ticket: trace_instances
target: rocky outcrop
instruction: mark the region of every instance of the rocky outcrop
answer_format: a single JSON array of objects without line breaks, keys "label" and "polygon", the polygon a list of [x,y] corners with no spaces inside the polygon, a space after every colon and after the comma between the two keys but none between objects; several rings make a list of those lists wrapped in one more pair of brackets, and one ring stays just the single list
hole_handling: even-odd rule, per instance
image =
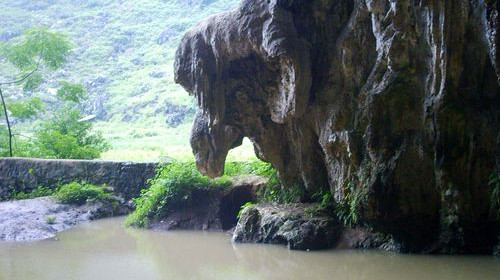
[{"label": "rocky outcrop", "polygon": [[327,211],[321,210],[318,203],[296,203],[287,205],[269,204],[250,205],[244,208],[240,214],[240,218],[233,234],[232,241],[239,243],[261,243],[286,245],[291,250],[320,250],[333,248],[338,249],[375,249],[396,252],[404,252],[404,248],[389,235],[378,233],[366,227],[345,227]]},{"label": "rocky outcrop", "polygon": [[327,215],[318,215],[307,210],[314,210],[314,205],[301,204],[287,205],[268,205],[254,205],[246,207],[242,212],[232,238],[234,242],[244,242],[278,244],[286,245],[289,249],[300,250],[315,250],[331,248],[335,244],[340,233],[341,226],[335,219]]},{"label": "rocky outcrop", "polygon": [[176,80],[197,98],[200,109],[193,126],[191,142],[199,170],[210,177],[222,174],[228,150],[240,144],[243,137],[250,138],[259,158],[271,163],[277,170],[284,186],[301,185],[310,194],[329,187],[337,206],[346,205],[359,222],[391,236],[409,251],[435,250],[443,252],[489,252],[497,240],[499,223],[491,209],[489,176],[495,173],[495,156],[499,150],[495,140],[500,137],[498,124],[500,75],[497,55],[498,29],[497,0],[418,1],[352,0],[271,1],[244,0],[237,10],[209,18],[185,35],[177,52],[175,66]]},{"label": "rocky outcrop", "polygon": [[140,196],[140,190],[147,186],[147,180],[155,176],[157,163],[108,162],[104,161],[74,160],[55,160],[20,158],[0,158],[0,200],[8,199],[14,192],[29,192],[41,186],[51,188],[55,188],[59,185],[75,181],[85,181],[89,183],[98,185],[105,184],[112,188],[115,194],[122,196],[126,200]]}]

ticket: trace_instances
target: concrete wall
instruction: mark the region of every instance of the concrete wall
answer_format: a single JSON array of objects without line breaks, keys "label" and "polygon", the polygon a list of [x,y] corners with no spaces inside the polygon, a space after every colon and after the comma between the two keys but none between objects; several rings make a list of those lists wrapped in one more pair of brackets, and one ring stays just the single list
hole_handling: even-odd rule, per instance
[{"label": "concrete wall", "polygon": [[4,200],[10,197],[11,193],[21,191],[28,192],[40,186],[55,188],[60,184],[76,181],[85,181],[94,184],[106,184],[114,189],[116,193],[121,195],[126,199],[137,197],[142,189],[146,186],[148,179],[154,177],[156,168],[159,163],[143,163],[121,162],[98,161],[82,160],[55,160],[23,158],[0,158],[0,200]]}]

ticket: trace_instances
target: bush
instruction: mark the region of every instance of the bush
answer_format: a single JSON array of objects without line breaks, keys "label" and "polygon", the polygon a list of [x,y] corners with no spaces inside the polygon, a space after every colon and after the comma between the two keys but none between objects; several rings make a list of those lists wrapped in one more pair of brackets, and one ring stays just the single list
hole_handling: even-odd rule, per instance
[{"label": "bush", "polygon": [[107,190],[105,185],[97,186],[83,182],[81,183],[73,182],[68,184],[62,185],[53,195],[56,200],[62,203],[68,204],[72,204],[81,205],[89,201],[109,201],[113,199],[112,194]]},{"label": "bush", "polygon": [[70,109],[63,109],[56,113],[54,118],[44,121],[40,124],[40,128],[35,133],[34,145],[38,150],[38,156],[48,158],[79,159],[94,159],[99,157],[101,153],[108,150],[110,146],[104,139],[101,134],[92,132],[92,124],[88,122],[80,121],[83,116],[78,110]]},{"label": "bush", "polygon": [[195,162],[176,162],[160,167],[157,171],[157,176],[149,181],[150,188],[142,190],[140,197],[135,199],[136,208],[134,212],[126,218],[126,226],[144,227],[148,227],[152,219],[159,218],[178,205],[191,202],[193,190],[208,190],[212,188],[224,188],[230,186],[230,179],[226,176],[216,179],[211,179],[203,176],[196,168]]},{"label": "bush", "polygon": [[53,194],[54,190],[47,187],[41,186],[39,186],[34,190],[28,193],[22,192],[20,192],[12,194],[11,199],[13,200],[30,199],[40,197],[49,196]]}]

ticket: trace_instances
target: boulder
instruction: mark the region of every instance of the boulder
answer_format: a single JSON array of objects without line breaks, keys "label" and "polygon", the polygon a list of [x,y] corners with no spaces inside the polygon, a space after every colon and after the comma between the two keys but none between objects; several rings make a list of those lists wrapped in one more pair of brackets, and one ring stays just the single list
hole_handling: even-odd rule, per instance
[{"label": "boulder", "polygon": [[264,204],[248,206],[241,212],[239,221],[234,231],[232,239],[234,242],[249,243],[258,243],[281,244],[286,245],[289,249],[298,250],[315,250],[331,248],[336,242],[342,228],[336,219],[329,215],[314,213],[315,204],[292,204],[286,205]]}]

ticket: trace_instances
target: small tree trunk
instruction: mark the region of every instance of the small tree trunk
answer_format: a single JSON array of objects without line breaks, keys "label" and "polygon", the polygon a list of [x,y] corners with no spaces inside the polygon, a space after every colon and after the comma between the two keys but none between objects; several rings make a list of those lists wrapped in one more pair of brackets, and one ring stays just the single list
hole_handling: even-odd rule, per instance
[{"label": "small tree trunk", "polygon": [[11,158],[13,156],[12,147],[12,133],[10,123],[8,116],[7,109],[4,98],[1,88],[0,89],[0,95],[4,111],[6,123],[7,123],[9,140],[9,154]]}]

